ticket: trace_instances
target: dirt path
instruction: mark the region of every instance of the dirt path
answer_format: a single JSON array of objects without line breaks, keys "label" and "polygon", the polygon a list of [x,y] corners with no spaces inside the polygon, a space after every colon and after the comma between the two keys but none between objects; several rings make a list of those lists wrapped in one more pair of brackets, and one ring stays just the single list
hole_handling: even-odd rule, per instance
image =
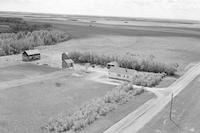
[{"label": "dirt path", "polygon": [[171,96],[172,92],[174,96],[176,96],[191,82],[200,74],[200,63],[198,64],[197,64],[191,68],[180,78],[174,83],[170,86],[166,88],[159,88],[161,89],[155,88],[148,88],[148,90],[151,90],[155,92],[157,91],[159,93],[163,95],[158,95],[157,99],[153,99],[149,101],[143,105],[135,111],[114,125],[104,132],[105,133],[135,133],[141,129],[144,125],[151,121],[151,119],[155,116],[161,111],[163,110],[166,105],[170,102],[171,98]]},{"label": "dirt path", "polygon": [[19,86],[28,84],[41,81],[44,80],[45,80],[61,77],[67,75],[73,72],[69,70],[65,71],[66,70],[60,70],[62,71],[51,72],[53,73],[43,75],[41,76],[42,75],[37,76],[29,77],[31,78],[20,79],[9,81],[1,82],[0,85],[0,90],[2,90],[10,88]]}]

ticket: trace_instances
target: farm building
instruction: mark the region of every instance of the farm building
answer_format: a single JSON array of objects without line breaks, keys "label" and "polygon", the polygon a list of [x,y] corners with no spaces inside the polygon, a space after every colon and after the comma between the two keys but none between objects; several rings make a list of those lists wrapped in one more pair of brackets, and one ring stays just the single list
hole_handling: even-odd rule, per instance
[{"label": "farm building", "polygon": [[119,64],[115,61],[113,62],[107,63],[107,68],[110,69],[112,67],[119,67]]},{"label": "farm building", "polygon": [[63,52],[65,53],[62,53],[62,60],[70,59],[67,52]]},{"label": "farm building", "polygon": [[108,74],[109,78],[122,80],[127,81],[131,81],[133,79],[133,75],[137,72],[135,70],[129,69],[118,67],[111,67],[109,70]]},{"label": "farm building", "polygon": [[71,59],[65,59],[63,60],[62,61],[62,68],[70,68],[74,66],[74,61]]},{"label": "farm building", "polygon": [[23,52],[22,55],[22,60],[24,61],[28,61],[39,60],[41,57],[39,50],[27,50]]}]

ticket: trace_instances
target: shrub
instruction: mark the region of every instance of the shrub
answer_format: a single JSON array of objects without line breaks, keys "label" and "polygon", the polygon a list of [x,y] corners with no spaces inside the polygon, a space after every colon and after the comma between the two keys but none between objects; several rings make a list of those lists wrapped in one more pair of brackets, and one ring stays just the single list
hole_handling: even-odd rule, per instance
[{"label": "shrub", "polygon": [[103,97],[94,99],[84,104],[79,108],[75,111],[61,115],[51,120],[42,128],[50,132],[64,132],[72,130],[77,131],[75,132],[79,131],[87,126],[91,124],[100,117],[104,116],[117,108],[117,105],[122,104],[128,101],[134,96],[142,94],[144,91],[143,87],[139,89],[133,88],[131,84],[126,84],[124,85],[116,88],[110,91]]},{"label": "shrub", "polygon": [[166,75],[165,73],[158,73],[142,72],[137,72],[137,71],[132,75],[133,77],[131,81],[132,84],[141,86],[150,87],[154,86],[158,84],[159,84],[160,80],[161,82],[162,80]]},{"label": "shrub", "polygon": [[77,63],[88,63],[95,64],[99,65],[106,66],[106,64],[113,61],[117,61],[119,63],[120,67],[137,70],[137,71],[141,71],[159,73],[165,73],[168,75],[174,75],[177,70],[175,66],[173,65],[169,65],[155,61],[154,58],[150,57],[146,58],[131,56],[132,55],[120,56],[113,56],[99,55],[94,53],[88,52],[83,52],[85,53],[74,51],[76,52],[69,52],[69,57],[75,61]]}]

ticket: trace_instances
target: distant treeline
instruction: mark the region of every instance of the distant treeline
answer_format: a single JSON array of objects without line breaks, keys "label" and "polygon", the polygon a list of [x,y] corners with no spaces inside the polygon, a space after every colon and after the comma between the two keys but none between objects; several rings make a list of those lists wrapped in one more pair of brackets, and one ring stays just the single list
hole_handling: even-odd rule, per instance
[{"label": "distant treeline", "polygon": [[174,75],[177,70],[177,66],[179,65],[167,65],[167,64],[156,61],[152,58],[151,57],[147,58],[138,57],[132,56],[117,56],[99,55],[94,53],[88,52],[78,52],[74,51],[76,52],[71,52],[69,53],[69,57],[75,61],[77,63],[88,63],[95,64],[99,65],[106,66],[106,64],[110,62],[115,61],[119,63],[120,67],[137,70],[138,71],[150,72],[159,73],[165,73],[168,75]]},{"label": "distant treeline", "polygon": [[38,30],[40,31],[27,32],[9,33],[4,33],[0,34],[0,56],[8,55],[17,54],[25,50],[32,49],[35,47],[39,46],[48,45],[53,45],[60,42],[66,41],[70,39],[70,35],[64,32],[56,30]]},{"label": "distant treeline", "polygon": [[32,23],[25,21],[21,18],[7,17],[0,17],[0,24],[3,25],[8,25],[9,27],[9,29],[5,31],[1,31],[0,29],[0,33],[5,32],[12,33],[16,33],[22,31],[31,32],[36,30],[49,29],[53,26],[52,25],[47,23]]}]

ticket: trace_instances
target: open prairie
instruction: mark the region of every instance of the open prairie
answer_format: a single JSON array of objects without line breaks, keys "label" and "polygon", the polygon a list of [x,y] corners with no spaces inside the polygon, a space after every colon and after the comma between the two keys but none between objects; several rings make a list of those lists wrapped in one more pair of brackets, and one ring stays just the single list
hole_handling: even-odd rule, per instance
[{"label": "open prairie", "polygon": [[52,23],[54,27],[66,31],[72,35],[72,40],[52,46],[47,48],[47,50],[60,51],[72,51],[76,50],[87,51],[91,51],[106,54],[118,54],[120,55],[130,53],[136,55],[145,56],[154,55],[157,60],[168,63],[177,63],[183,67],[189,64],[189,63],[198,61],[200,54],[200,44],[199,46],[200,29],[197,27],[192,29],[192,24],[187,24],[191,26],[190,28],[180,27],[176,27],[150,26],[116,25],[110,25],[93,23],[73,22],[66,21],[60,20],[51,20],[49,21],[36,19],[32,19],[28,18],[29,21],[37,21],[48,22]]}]

